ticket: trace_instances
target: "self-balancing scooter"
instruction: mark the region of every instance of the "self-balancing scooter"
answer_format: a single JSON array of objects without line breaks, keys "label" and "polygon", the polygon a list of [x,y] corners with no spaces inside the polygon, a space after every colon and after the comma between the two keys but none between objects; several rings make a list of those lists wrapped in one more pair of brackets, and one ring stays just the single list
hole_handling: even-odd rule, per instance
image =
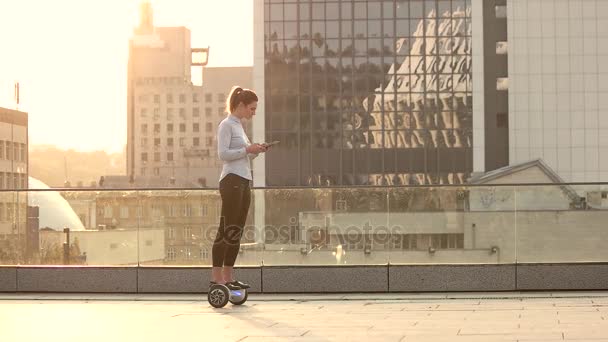
[{"label": "self-balancing scooter", "polygon": [[210,286],[208,293],[208,301],[213,307],[217,308],[221,308],[227,305],[228,301],[234,305],[242,305],[247,301],[248,295],[247,289],[230,290],[227,286],[219,284],[214,284]]}]

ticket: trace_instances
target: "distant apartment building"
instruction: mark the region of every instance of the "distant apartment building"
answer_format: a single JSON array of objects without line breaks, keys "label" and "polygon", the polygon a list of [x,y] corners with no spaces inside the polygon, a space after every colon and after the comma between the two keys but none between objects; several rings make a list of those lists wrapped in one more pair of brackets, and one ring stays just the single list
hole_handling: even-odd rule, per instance
[{"label": "distant apartment building", "polygon": [[26,234],[27,196],[10,190],[16,190],[27,189],[28,179],[28,113],[4,108],[0,108],[0,189],[5,190],[0,192],[0,261],[4,258],[3,254],[20,255],[11,252],[20,251],[25,251]]},{"label": "distant apartment building", "polygon": [[[165,190],[138,193],[126,192],[119,194],[112,192],[99,194],[95,198],[97,228],[105,230],[124,229],[138,229],[144,231],[164,229],[164,240],[165,256],[163,260],[156,260],[152,263],[171,264],[209,264],[211,260],[211,250],[219,222],[220,212],[220,194],[212,190]],[[250,228],[248,228],[243,238],[242,242],[252,242]],[[132,243],[145,243],[142,241]]]},{"label": "distant apartment building", "polygon": [[[127,177],[131,183],[142,185],[136,179],[154,179],[170,186],[183,187],[217,187],[220,166],[215,149],[215,134],[218,124],[225,116],[225,101],[231,86],[236,84],[250,88],[252,67],[232,68],[203,68],[203,86],[193,85],[191,71],[193,66],[204,66],[208,57],[208,49],[191,48],[190,31],[185,27],[154,27],[151,4],[142,4],[141,22],[130,41],[128,83],[128,100]],[[201,55],[207,56],[198,61]]]}]

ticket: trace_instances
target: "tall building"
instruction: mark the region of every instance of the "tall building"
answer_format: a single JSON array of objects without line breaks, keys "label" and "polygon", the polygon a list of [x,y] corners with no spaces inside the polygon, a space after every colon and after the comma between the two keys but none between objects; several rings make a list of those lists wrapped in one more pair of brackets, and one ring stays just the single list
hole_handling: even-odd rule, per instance
[{"label": "tall building", "polygon": [[190,31],[184,27],[154,27],[151,4],[146,2],[141,6],[141,20],[130,42],[128,74],[127,175],[129,183],[146,186],[159,183],[179,187],[217,187],[220,166],[215,151],[215,134],[218,124],[225,116],[225,99],[232,85],[238,84],[248,88],[251,83],[251,68],[203,68],[203,86],[194,85],[192,81],[192,66],[205,66],[209,49],[191,48]]},{"label": "tall building", "polygon": [[509,56],[509,87],[511,95],[509,106],[509,155],[512,164],[540,157],[567,182],[608,182],[608,2],[603,0],[508,0],[507,5]]},{"label": "tall building", "polygon": [[258,107],[265,116],[264,125],[254,126],[254,134],[267,140],[281,140],[280,144],[258,161],[257,185],[281,186],[461,184],[475,173],[488,172],[508,165],[541,158],[565,180],[608,180],[608,152],[605,85],[608,75],[601,61],[606,52],[606,2],[598,0],[425,0],[277,1],[255,0],[254,87],[262,90],[262,102]]},{"label": "tall building", "polygon": [[[28,188],[28,113],[4,108],[0,108],[0,189],[18,190]],[[29,242],[30,233],[26,226],[27,206],[27,197],[14,191],[0,192],[0,261],[19,260],[23,252],[29,252]]]},{"label": "tall building", "polygon": [[[506,119],[507,94],[484,88],[484,65],[475,61],[483,61],[486,54],[494,64],[501,64],[495,50],[485,49],[483,35],[485,27],[492,27],[491,36],[506,36],[506,20],[496,16],[484,21],[484,13],[504,5],[504,1],[427,0],[395,1],[374,1],[270,2],[256,1],[256,45],[264,44],[256,49],[255,67],[263,70],[254,73],[257,87],[264,85],[265,136],[267,140],[281,140],[279,147],[266,156],[266,185],[344,185],[463,184],[472,172],[507,165],[507,150],[499,147],[507,137],[507,127],[496,127],[496,121]],[[488,126],[498,134],[486,135]],[[503,64],[506,73],[506,55]]]}]

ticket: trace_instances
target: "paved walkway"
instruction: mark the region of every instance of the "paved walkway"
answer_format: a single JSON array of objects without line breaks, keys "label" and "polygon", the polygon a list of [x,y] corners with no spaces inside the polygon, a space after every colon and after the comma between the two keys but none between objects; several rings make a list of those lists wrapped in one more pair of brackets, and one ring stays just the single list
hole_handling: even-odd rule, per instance
[{"label": "paved walkway", "polygon": [[0,342],[40,341],[76,341],[80,342],[103,341],[163,341],[357,341],[599,341],[608,341],[608,292],[544,292],[537,293],[402,294],[308,295],[252,295],[245,305],[213,309],[202,296],[184,295],[64,295],[0,294]]}]

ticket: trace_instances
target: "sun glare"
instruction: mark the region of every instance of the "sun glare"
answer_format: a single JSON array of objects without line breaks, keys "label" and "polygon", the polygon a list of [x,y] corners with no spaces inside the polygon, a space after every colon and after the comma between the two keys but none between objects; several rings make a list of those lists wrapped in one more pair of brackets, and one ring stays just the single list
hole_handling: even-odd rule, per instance
[{"label": "sun glare", "polygon": [[[14,109],[13,90],[15,81],[19,81],[21,88],[21,102],[18,108],[29,113],[29,144],[52,144],[59,147],[86,151],[102,149],[111,152],[123,151],[126,141],[126,85],[128,53],[128,42],[139,19],[139,6],[142,0],[55,0],[51,1],[29,0],[0,0],[0,106]],[[252,0],[229,1],[228,4],[197,0],[152,0],[155,26],[186,26],[192,31],[192,47],[211,47],[209,66],[252,65],[252,38],[241,32],[250,32]],[[238,52],[230,51],[232,43],[239,34],[244,42]],[[243,9],[231,14],[232,8]]]}]

